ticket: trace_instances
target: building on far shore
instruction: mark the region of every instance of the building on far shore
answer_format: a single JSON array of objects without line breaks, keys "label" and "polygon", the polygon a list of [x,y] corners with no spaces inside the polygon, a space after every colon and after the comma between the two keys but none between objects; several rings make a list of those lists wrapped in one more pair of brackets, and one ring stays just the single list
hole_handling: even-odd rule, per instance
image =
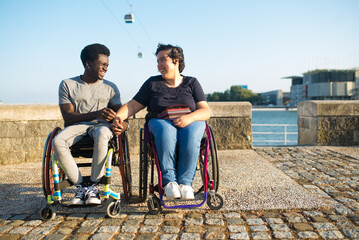
[{"label": "building on far shore", "polygon": [[297,105],[299,102],[307,100],[348,100],[353,99],[357,94],[359,97],[359,68],[355,69],[344,70],[330,69],[320,69],[307,72],[303,74],[303,77],[299,76],[295,76],[283,77],[286,79],[291,79],[292,82],[291,87],[290,100],[292,105]]},{"label": "building on far shore", "polygon": [[290,97],[290,93],[286,92],[284,92],[281,90],[273,90],[275,91],[271,91],[262,93],[259,94],[259,101],[260,105],[267,105],[280,106],[284,106],[288,104],[289,102]]}]

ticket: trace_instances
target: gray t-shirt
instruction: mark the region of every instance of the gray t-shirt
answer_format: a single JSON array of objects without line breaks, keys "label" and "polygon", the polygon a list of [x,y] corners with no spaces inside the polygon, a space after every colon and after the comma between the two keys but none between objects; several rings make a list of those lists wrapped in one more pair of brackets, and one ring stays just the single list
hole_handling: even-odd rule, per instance
[{"label": "gray t-shirt", "polygon": [[97,111],[106,107],[110,108],[115,105],[122,104],[119,90],[115,84],[107,80],[99,80],[97,83],[89,84],[81,80],[80,76],[71,78],[63,80],[60,84],[59,89],[59,104],[63,104],[70,103],[75,107],[75,112],[80,113],[85,113]]}]

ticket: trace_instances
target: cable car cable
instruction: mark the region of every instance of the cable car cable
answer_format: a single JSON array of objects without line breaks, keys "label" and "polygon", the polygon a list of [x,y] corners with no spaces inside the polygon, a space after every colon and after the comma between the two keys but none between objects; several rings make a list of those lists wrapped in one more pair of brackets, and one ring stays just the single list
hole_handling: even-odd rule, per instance
[{"label": "cable car cable", "polygon": [[127,2],[131,9],[131,11],[134,15],[136,18],[142,29],[147,37],[153,46],[154,45],[155,45],[148,33],[141,22],[140,19],[133,9],[132,4],[129,4],[131,3],[127,0]]},{"label": "cable car cable", "polygon": [[125,33],[127,33],[128,36],[134,41],[138,48],[140,48],[140,46],[133,36],[123,27],[121,23],[109,8],[105,3],[103,0],[100,0],[105,7],[112,16],[121,27]]}]

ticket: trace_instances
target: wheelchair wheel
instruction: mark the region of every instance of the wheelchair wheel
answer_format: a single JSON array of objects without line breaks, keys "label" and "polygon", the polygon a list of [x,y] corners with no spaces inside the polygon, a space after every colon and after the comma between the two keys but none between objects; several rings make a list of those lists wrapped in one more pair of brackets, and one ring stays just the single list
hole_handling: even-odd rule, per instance
[{"label": "wheelchair wheel", "polygon": [[[216,192],[218,191],[219,183],[219,173],[218,154],[217,147],[212,129],[210,126],[208,126],[210,131],[211,137],[211,138],[209,142],[209,149],[207,167],[207,172],[206,176],[204,176],[204,172],[205,150],[206,146],[205,142],[201,143],[201,149],[199,159],[199,168],[201,173],[202,181],[204,182],[205,177],[207,178],[208,186],[209,191],[211,188],[211,181],[213,181],[215,193]],[[204,186],[203,186],[196,192],[200,192],[204,190]]]},{"label": "wheelchair wheel", "polygon": [[152,196],[154,197],[150,197],[147,201],[147,205],[150,213],[154,215],[155,215],[162,211],[162,208],[160,200],[157,196]]},{"label": "wheelchair wheel", "polygon": [[47,206],[41,209],[40,212],[40,218],[45,221],[50,220],[51,220],[55,219],[56,215],[56,211],[55,210],[51,205],[47,205]]},{"label": "wheelchair wheel", "polygon": [[120,209],[121,209],[120,205],[120,201],[115,201],[113,202],[112,202],[108,205],[107,210],[107,215],[111,218],[113,218],[117,217],[120,213]]},{"label": "wheelchair wheel", "polygon": [[[61,128],[57,127],[50,133],[46,140],[44,150],[42,162],[42,180],[43,192],[46,199],[48,195],[52,195],[54,191],[54,185],[52,167],[52,156],[53,154],[52,141],[57,134],[61,131]],[[59,166],[59,179],[62,180],[66,177],[62,169]]]},{"label": "wheelchair wheel", "polygon": [[132,177],[131,173],[130,156],[127,134],[126,131],[119,136],[119,150],[120,166],[119,166],[122,178],[123,188],[125,199],[127,201],[129,201],[132,195]]},{"label": "wheelchair wheel", "polygon": [[207,204],[211,210],[218,210],[222,208],[224,203],[224,201],[222,197],[222,196],[217,193],[216,192],[214,196],[213,196],[209,194],[207,200]]},{"label": "wheelchair wheel", "polygon": [[209,175],[209,177],[212,176],[212,180],[214,181],[214,188],[215,192],[217,192],[219,187],[219,170],[218,155],[218,151],[216,142],[214,134],[212,129],[209,125],[209,128],[211,136],[210,144],[210,148],[209,161],[208,159],[209,164],[207,170],[211,175]]},{"label": "wheelchair wheel", "polygon": [[139,174],[139,198],[140,202],[144,202],[146,200],[147,196],[147,191],[148,171],[148,146],[144,138],[144,130],[142,127],[140,130],[140,145]]}]

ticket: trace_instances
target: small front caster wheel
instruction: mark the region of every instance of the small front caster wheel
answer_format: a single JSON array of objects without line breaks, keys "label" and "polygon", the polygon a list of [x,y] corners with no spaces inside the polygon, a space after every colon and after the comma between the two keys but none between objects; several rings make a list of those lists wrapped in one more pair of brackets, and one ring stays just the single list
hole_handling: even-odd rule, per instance
[{"label": "small front caster wheel", "polygon": [[162,208],[161,203],[159,198],[155,196],[151,197],[147,200],[147,205],[150,213],[154,215],[155,215],[162,211]]},{"label": "small front caster wheel", "polygon": [[114,218],[120,214],[121,207],[120,206],[120,201],[115,201],[113,202],[112,202],[108,205],[107,210],[107,214],[110,218]]},{"label": "small front caster wheel", "polygon": [[207,204],[211,210],[218,210],[222,208],[224,203],[224,201],[222,197],[217,193],[216,193],[213,195],[209,194],[207,201]]},{"label": "small front caster wheel", "polygon": [[47,206],[41,209],[40,211],[40,215],[41,219],[45,221],[50,220],[51,220],[55,219],[56,215],[56,211],[55,210],[51,205],[47,205]]}]

